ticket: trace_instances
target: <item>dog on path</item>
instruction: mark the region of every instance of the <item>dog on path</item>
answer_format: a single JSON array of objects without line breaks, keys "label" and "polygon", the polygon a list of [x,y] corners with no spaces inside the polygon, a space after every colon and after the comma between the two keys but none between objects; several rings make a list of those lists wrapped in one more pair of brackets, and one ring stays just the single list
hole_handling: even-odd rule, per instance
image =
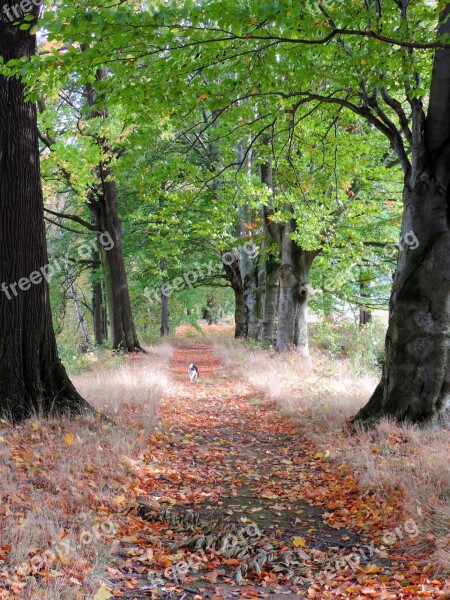
[{"label": "dog on path", "polygon": [[199,372],[198,368],[194,363],[190,363],[188,368],[188,372],[191,383],[193,383],[197,380],[199,376]]}]

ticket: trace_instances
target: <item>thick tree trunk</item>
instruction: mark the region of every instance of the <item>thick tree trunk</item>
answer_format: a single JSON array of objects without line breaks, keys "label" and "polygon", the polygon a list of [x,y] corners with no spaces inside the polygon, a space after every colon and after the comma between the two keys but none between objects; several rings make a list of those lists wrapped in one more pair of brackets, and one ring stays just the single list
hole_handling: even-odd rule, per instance
[{"label": "thick tree trunk", "polygon": [[[310,285],[309,271],[312,263],[319,251],[307,251],[298,246],[291,237],[296,231],[297,224],[294,216],[285,223],[278,223],[273,220],[270,206],[264,206],[264,213],[265,226],[279,248],[280,256],[280,265],[277,271],[279,278],[277,317],[276,344],[278,349],[283,350],[292,346],[297,346],[300,354],[305,357],[309,355],[307,315],[307,308],[311,295],[312,289]],[[272,170],[266,171],[262,179],[268,186],[272,185]],[[269,322],[266,326],[265,336],[271,336],[271,327]],[[272,305],[275,298],[275,290],[272,289]],[[275,282],[270,276],[266,281],[271,281],[274,286]],[[272,316],[268,313],[267,320]],[[294,209],[290,208],[292,214]]]},{"label": "thick tree trunk", "polygon": [[360,410],[355,419],[371,425],[384,416],[390,416],[400,421],[420,422],[431,421],[447,421],[449,416],[450,378],[449,350],[450,346],[449,326],[450,314],[450,233],[444,225],[447,216],[438,207],[446,207],[447,188],[442,189],[435,174],[428,172],[421,175],[415,189],[405,189],[405,205],[410,207],[403,224],[403,239],[415,241],[410,245],[403,242],[390,300],[390,316],[385,349],[385,363],[381,380],[368,404]]},{"label": "thick tree trunk", "polygon": [[208,296],[206,303],[207,309],[207,313],[208,325],[210,325],[217,324],[218,320],[217,309],[217,307],[215,299],[211,296],[209,298]]},{"label": "thick tree trunk", "polygon": [[267,259],[266,266],[265,288],[264,309],[264,316],[262,326],[261,341],[274,344],[276,340],[276,325],[278,312],[279,292],[279,275],[280,265],[279,261],[272,256]]},{"label": "thick tree trunk", "polygon": [[[56,341],[52,322],[48,284],[41,270],[46,268],[48,261],[45,234],[35,105],[24,102],[24,86],[16,79],[0,76],[0,265],[2,287],[0,298],[0,414],[17,421],[37,414],[48,415],[92,413],[92,409],[76,391],[58,357]],[[4,16],[4,7],[11,8],[16,2],[0,1],[0,46],[0,54],[5,64],[10,60],[32,55],[35,50],[35,37],[13,25]]]},{"label": "thick tree trunk", "polygon": [[283,229],[281,243],[281,259],[279,293],[277,338],[277,349],[284,349],[290,346],[297,346],[301,356],[309,356],[307,316],[307,307],[311,294],[309,271],[313,260],[317,252],[306,251],[301,248],[291,239],[289,234],[295,232],[296,224],[295,219],[290,219]]},{"label": "thick tree trunk", "polygon": [[234,256],[234,252],[225,252],[223,255],[222,263],[224,267],[226,279],[229,281],[234,292],[235,298],[235,338],[239,338],[246,337],[247,331],[247,309],[241,276],[239,266],[239,261],[235,256],[234,260],[230,260]]},{"label": "thick tree trunk", "polygon": [[95,250],[92,255],[92,263],[93,265],[91,273],[92,305],[94,337],[96,346],[102,346],[105,338],[104,329],[104,317],[103,296],[103,292],[101,280],[99,278],[99,268],[101,267],[100,256],[98,250]]},{"label": "thick tree trunk", "polygon": [[117,193],[116,183],[111,179],[111,172],[107,168],[104,173],[102,188],[103,194],[99,193],[99,200],[91,203],[91,208],[95,215],[98,229],[112,240],[112,244],[106,245],[99,244],[105,280],[105,286],[110,328],[111,345],[113,350],[124,350],[129,352],[142,351],[136,334],[132,311],[122,245],[121,225],[118,212]]},{"label": "thick tree trunk", "polygon": [[81,351],[84,353],[89,352],[91,344],[84,317],[80,301],[76,290],[74,281],[71,278],[70,283],[71,296],[74,303],[80,330],[83,338],[83,342],[81,346]]},{"label": "thick tree trunk", "polygon": [[258,285],[257,278],[257,266],[256,261],[251,259],[243,250],[240,254],[240,260],[239,262],[246,308],[246,324],[245,329],[247,337],[253,337],[254,333],[255,325],[254,321],[256,317],[254,313],[257,301],[257,289]]},{"label": "thick tree trunk", "polygon": [[[164,286],[161,286],[160,293],[160,336],[165,337],[169,335],[169,304],[167,295],[164,292]],[[163,257],[160,261],[160,274],[164,279],[166,266],[166,261]]]},{"label": "thick tree trunk", "polygon": [[[122,245],[122,231],[118,207],[117,187],[111,165],[109,156],[114,154],[103,138],[98,138],[98,143],[106,160],[98,166],[99,185],[95,199],[92,193],[89,206],[94,215],[97,228],[103,233],[110,236],[113,242],[113,246],[107,249],[101,245],[101,257],[104,274],[106,295],[110,326],[111,344],[113,350],[122,350],[130,352],[143,351],[136,334],[132,311]],[[86,88],[87,102],[91,109],[95,107],[95,92],[92,85],[88,84]],[[106,69],[99,69],[96,74],[98,80],[101,81],[106,78]],[[108,119],[109,115],[107,107],[100,111],[102,118]],[[98,116],[97,112],[91,111],[91,116]]]},{"label": "thick tree trunk", "polygon": [[161,315],[160,336],[165,337],[169,335],[169,317],[168,298],[161,289],[161,297],[160,295],[161,303]]},{"label": "thick tree trunk", "polygon": [[360,309],[359,314],[359,323],[360,327],[361,327],[367,324],[372,320],[372,313],[363,309]]},{"label": "thick tree trunk", "polygon": [[[240,239],[239,258],[239,267],[246,307],[246,315],[245,336],[254,339],[256,334],[258,317],[254,310],[259,310],[257,295],[258,291],[258,257],[253,251],[254,245],[250,236],[253,222],[253,212],[248,202],[246,201],[238,209],[238,219],[237,234]],[[252,177],[253,159],[253,153],[245,145],[239,146],[238,160],[241,169],[246,168],[249,179]]]},{"label": "thick tree trunk", "polygon": [[98,346],[102,346],[104,342],[104,322],[103,299],[103,293],[102,286],[100,281],[92,281],[92,304],[93,320],[95,344]]},{"label": "thick tree trunk", "polygon": [[[269,245],[266,241],[265,248],[266,252],[265,263],[265,287],[263,315],[260,338],[262,342],[267,342],[274,344],[276,340],[276,321],[278,312],[279,288],[280,262],[269,250]],[[272,237],[277,244],[279,251],[281,242],[281,233],[282,229],[280,225],[270,222],[266,209],[263,208],[262,213],[265,234]],[[273,169],[269,158],[260,164],[260,180],[273,194]],[[271,139],[271,135],[265,134],[263,137],[263,142],[267,148],[265,150],[270,150]]]},{"label": "thick tree trunk", "polygon": [[257,255],[254,259],[252,290],[251,303],[248,295],[246,300],[248,320],[247,333],[247,338],[259,341],[261,338],[262,324],[264,312],[265,282],[265,264],[263,258],[264,246],[262,245]]},{"label": "thick tree trunk", "polygon": [[[372,319],[372,315],[370,311],[365,310],[365,308],[360,308],[359,313],[359,326],[361,327],[369,323]],[[363,298],[366,294],[365,292],[367,288],[363,278],[363,273],[361,273],[360,290],[361,295]]]},{"label": "thick tree trunk", "polygon": [[[415,423],[450,423],[450,231],[449,227],[450,201],[450,50],[438,49],[434,58],[428,114],[426,119],[418,100],[413,106],[413,127],[412,162],[405,175],[404,210],[399,256],[390,301],[390,315],[385,350],[385,362],[381,380],[369,402],[355,417],[356,422],[371,425],[384,416]],[[450,3],[441,12],[440,34],[450,34]]]},{"label": "thick tree trunk", "polygon": [[235,338],[245,338],[247,334],[246,332],[247,320],[247,308],[244,294],[242,289],[236,288],[234,289],[235,299]]}]

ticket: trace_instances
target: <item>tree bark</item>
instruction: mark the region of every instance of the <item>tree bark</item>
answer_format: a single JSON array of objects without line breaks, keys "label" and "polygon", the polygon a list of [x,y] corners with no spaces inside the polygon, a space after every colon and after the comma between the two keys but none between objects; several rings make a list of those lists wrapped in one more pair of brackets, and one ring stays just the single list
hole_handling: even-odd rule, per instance
[{"label": "tree bark", "polygon": [[412,190],[408,185],[405,191],[405,205],[412,209],[405,215],[403,227],[404,237],[410,231],[417,231],[416,238],[420,245],[415,249],[404,246],[400,253],[390,300],[390,315],[385,347],[385,362],[381,380],[368,404],[359,411],[354,420],[370,425],[384,416],[390,416],[399,421],[419,422],[434,421],[449,421],[450,372],[449,363],[450,249],[450,234],[443,220],[439,218],[439,205],[446,210],[448,182],[443,190],[440,184],[441,177],[433,170],[427,170],[420,174],[419,180]]},{"label": "tree bark", "polygon": [[[270,250],[268,241],[264,245],[265,255],[265,273],[264,282],[265,286],[263,311],[260,338],[262,342],[268,342],[275,345],[276,337],[276,321],[278,313],[279,289],[280,263],[278,257],[276,258]],[[267,238],[271,237],[276,241],[279,252],[281,240],[281,228],[279,224],[271,223],[267,209],[263,208],[262,213],[264,232]],[[268,158],[260,164],[260,182],[266,186],[273,194],[273,170],[270,158]],[[268,152],[271,144],[271,137],[268,133],[263,136],[263,142]]]},{"label": "tree bark", "polygon": [[[359,313],[359,326],[362,327],[367,324],[372,320],[372,315],[370,311],[365,310],[365,308],[360,308]],[[365,274],[361,273],[360,288],[360,292],[363,299],[366,294],[366,289],[367,287],[364,280],[364,275]]]},{"label": "tree bark", "polygon": [[276,324],[278,312],[279,294],[279,277],[280,264],[278,259],[271,255],[266,260],[265,294],[264,303],[264,314],[262,326],[261,341],[275,344],[276,340]]},{"label": "tree bark", "polygon": [[[414,133],[412,163],[405,175],[404,208],[399,256],[390,301],[390,315],[385,348],[385,362],[381,380],[370,400],[355,417],[354,422],[370,426],[384,416],[415,423],[449,423],[450,419],[450,233],[448,219],[450,212],[450,78],[450,50],[439,49],[435,54],[427,119],[420,106],[414,113],[413,129]],[[441,13],[440,34],[450,34],[449,18],[450,3]]]},{"label": "tree bark", "polygon": [[[100,250],[105,282],[105,286],[110,326],[111,344],[113,350],[123,350],[129,352],[143,351],[136,334],[132,310],[122,244],[122,229],[119,216],[117,187],[109,158],[105,158],[105,162],[100,163],[98,167],[98,174],[99,182],[96,193],[96,199],[91,193],[89,207],[94,215],[97,228],[103,233],[110,236],[113,242],[113,248],[106,249],[102,245]],[[88,105],[92,110],[96,101],[94,89],[91,84],[87,84],[86,92]],[[113,151],[107,144],[103,138],[98,138],[98,143],[105,157],[114,155]],[[96,78],[100,81],[106,78],[106,69],[98,69]],[[108,108],[104,108],[99,112],[104,120],[109,117]]]},{"label": "tree bark", "polygon": [[209,296],[206,301],[207,313],[208,325],[210,325],[217,324],[218,320],[216,301],[215,301],[214,297],[210,296]]},{"label": "tree bark", "polygon": [[311,291],[309,272],[312,262],[318,252],[306,251],[301,248],[290,238],[290,234],[295,232],[296,224],[295,219],[291,218],[283,228],[281,244],[281,259],[277,338],[277,348],[282,350],[292,346],[297,346],[301,356],[309,356],[307,316],[307,306],[311,296]]},{"label": "tree bark", "polygon": [[[36,111],[35,105],[24,100],[24,85],[16,79],[0,76],[0,265],[3,283],[0,298],[0,318],[2,334],[0,338],[0,413],[16,422],[36,414],[46,416],[51,415],[93,413],[92,409],[76,391],[59,359],[51,314],[48,282],[34,274],[32,283],[29,276],[48,266],[48,260],[43,213],[43,201],[41,184]],[[0,0],[0,55],[5,62],[34,54],[36,45],[35,37],[13,25],[4,17],[4,7],[11,9],[15,2]],[[38,11],[36,7],[32,9],[36,17]]]},{"label": "tree bark", "polygon": [[161,289],[161,320],[160,333],[161,337],[165,337],[169,335],[169,316],[168,301],[167,294],[166,296]]},{"label": "tree bark", "polygon": [[363,309],[360,309],[359,314],[359,323],[360,327],[361,327],[369,323],[372,319],[372,313]]},{"label": "tree bark", "polygon": [[248,324],[248,330],[247,337],[260,342],[262,334],[262,327],[264,315],[266,284],[266,272],[265,263],[263,259],[263,253],[264,247],[262,244],[257,259],[257,264],[255,269],[256,283],[256,288],[254,296],[254,305],[249,315]]},{"label": "tree bark", "polygon": [[98,278],[98,269],[100,266],[100,255],[97,249],[93,254],[93,267],[91,275],[92,297],[92,307],[94,336],[96,346],[102,346],[107,336],[105,334],[104,311],[103,302],[103,290],[101,281]]},{"label": "tree bark", "polygon": [[[237,234],[240,240],[241,245],[239,249],[239,266],[246,306],[246,315],[245,336],[255,340],[258,316],[254,312],[260,307],[257,307],[258,272],[258,258],[251,250],[253,247],[250,234],[252,226],[252,210],[248,202],[238,207],[238,221]],[[243,145],[239,146],[238,158],[240,168],[245,168],[250,179],[252,175],[252,151],[250,151]]]},{"label": "tree bark", "polygon": [[241,338],[246,337],[247,331],[247,309],[239,265],[239,261],[235,256],[233,261],[229,260],[229,257],[232,257],[234,253],[230,252],[224,252],[222,263],[224,267],[226,279],[229,281],[234,292],[235,298],[235,338]]},{"label": "tree bark", "polygon": [[73,280],[71,275],[69,273],[70,280],[70,284],[71,296],[74,303],[75,308],[80,329],[84,341],[81,347],[81,351],[85,353],[89,352],[91,344],[84,317],[78,295],[76,291],[75,284]]},{"label": "tree bark", "polygon": [[257,299],[257,262],[249,256],[242,248],[239,253],[240,254],[239,265],[241,276],[246,309],[246,323],[245,327],[246,337],[252,337],[254,334],[254,320],[255,318],[254,311],[256,307]]},{"label": "tree bark", "polygon": [[102,191],[97,194],[99,200],[91,201],[90,207],[95,216],[97,226],[99,231],[110,237],[112,243],[108,249],[100,243],[100,251],[105,280],[105,286],[110,329],[111,346],[113,350],[122,350],[130,352],[143,351],[137,337],[133,318],[127,278],[122,246],[121,224],[118,213],[117,190],[115,182],[111,178],[110,168],[106,168],[103,173],[102,182]]},{"label": "tree bark", "polygon": [[237,288],[233,288],[235,299],[235,338],[246,338],[247,309],[244,295],[242,289]]}]

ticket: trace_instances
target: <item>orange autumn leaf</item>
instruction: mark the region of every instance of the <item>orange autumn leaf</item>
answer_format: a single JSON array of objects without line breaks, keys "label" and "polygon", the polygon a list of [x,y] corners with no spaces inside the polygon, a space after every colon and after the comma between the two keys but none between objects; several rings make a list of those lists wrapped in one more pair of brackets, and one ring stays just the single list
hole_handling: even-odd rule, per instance
[{"label": "orange autumn leaf", "polygon": [[64,438],[66,443],[69,448],[72,444],[74,440],[74,434],[71,432],[66,432]]}]

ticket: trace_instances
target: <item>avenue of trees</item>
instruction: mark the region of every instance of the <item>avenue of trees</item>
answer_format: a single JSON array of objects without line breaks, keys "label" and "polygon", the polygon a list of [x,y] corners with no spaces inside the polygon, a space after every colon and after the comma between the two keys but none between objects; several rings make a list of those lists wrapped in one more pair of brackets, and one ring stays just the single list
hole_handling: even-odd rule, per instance
[{"label": "avenue of trees", "polygon": [[[0,314],[3,327],[0,357],[1,409],[17,420],[39,411],[83,412],[90,409],[73,388],[58,357],[54,327],[63,327],[68,301],[74,306],[84,350],[107,343],[112,349],[139,353],[148,320],[157,318],[161,335],[166,335],[180,316],[195,323],[200,311],[212,322],[223,307],[235,314],[235,334],[283,349],[296,346],[303,357],[308,355],[307,309],[310,303],[330,311],[348,301],[360,310],[363,325],[373,309],[390,305],[384,364],[379,385],[354,420],[370,425],[385,415],[413,422],[446,422],[449,413],[450,275],[449,203],[450,157],[450,2],[404,0],[350,0],[247,2],[99,2],[57,0],[44,9],[27,1],[14,19],[9,18],[16,1],[0,1],[0,180],[2,288]],[[54,260],[60,265],[51,278],[35,275]]]}]

